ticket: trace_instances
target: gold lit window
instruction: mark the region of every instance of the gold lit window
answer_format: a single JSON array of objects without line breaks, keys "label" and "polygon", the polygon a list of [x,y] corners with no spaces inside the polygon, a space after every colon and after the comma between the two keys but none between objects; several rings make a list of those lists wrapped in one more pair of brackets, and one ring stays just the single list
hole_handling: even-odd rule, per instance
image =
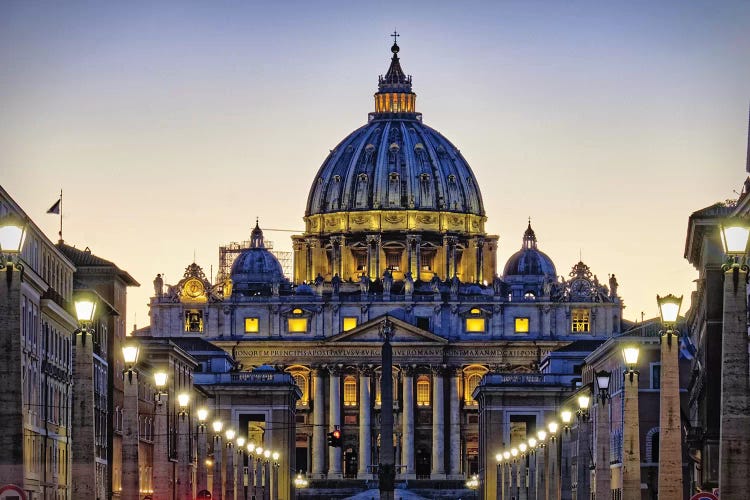
[{"label": "gold lit window", "polygon": [[345,332],[351,330],[357,326],[357,317],[344,317],[343,320],[343,331]]},{"label": "gold lit window", "polygon": [[529,333],[529,317],[516,317],[515,320],[515,333]]},{"label": "gold lit window", "polygon": [[590,331],[590,313],[589,309],[573,309],[571,312],[571,331],[581,333]]},{"label": "gold lit window", "polygon": [[244,324],[245,333],[255,333],[259,332],[259,318],[255,317],[246,317],[245,320],[245,326]]},{"label": "gold lit window", "polygon": [[425,375],[421,375],[417,380],[417,388],[416,392],[417,404],[419,406],[430,406],[430,383],[429,378]]},{"label": "gold lit window", "polygon": [[481,316],[481,310],[477,308],[470,309],[469,315],[465,319],[465,328],[466,332],[471,333],[481,333],[485,332],[485,318]]},{"label": "gold lit window", "polygon": [[343,392],[344,398],[344,406],[357,406],[357,386],[355,378],[352,376],[347,376],[344,380],[344,388]]},{"label": "gold lit window", "polygon": [[289,333],[306,333],[308,330],[308,318],[304,316],[304,310],[297,308],[292,310],[290,317],[287,320],[287,325]]},{"label": "gold lit window", "polygon": [[204,327],[203,318],[203,312],[195,310],[185,311],[185,321],[184,328],[186,332],[198,333],[203,332]]}]

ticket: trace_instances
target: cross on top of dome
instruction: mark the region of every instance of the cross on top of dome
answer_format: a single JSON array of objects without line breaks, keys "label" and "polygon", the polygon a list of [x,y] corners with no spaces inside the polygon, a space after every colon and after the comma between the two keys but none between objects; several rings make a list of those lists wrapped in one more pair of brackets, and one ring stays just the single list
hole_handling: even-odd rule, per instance
[{"label": "cross on top of dome", "polygon": [[397,54],[400,50],[395,39],[400,36],[394,29],[394,33],[390,35],[394,38],[394,42],[391,48],[392,55],[391,63],[385,76],[380,76],[378,88],[379,92],[411,92],[411,87],[412,77],[406,75],[401,67],[399,58]]}]

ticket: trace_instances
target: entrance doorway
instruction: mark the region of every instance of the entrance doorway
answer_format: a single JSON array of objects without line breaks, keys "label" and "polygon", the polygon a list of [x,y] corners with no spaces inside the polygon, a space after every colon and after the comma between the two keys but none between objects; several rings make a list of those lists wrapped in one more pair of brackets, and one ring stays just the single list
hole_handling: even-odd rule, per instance
[{"label": "entrance doorway", "polygon": [[431,455],[430,450],[423,448],[418,448],[416,454],[416,471],[417,479],[429,479],[431,470]]},{"label": "entrance doorway", "polygon": [[356,451],[352,447],[348,447],[344,453],[344,465],[345,463],[344,477],[349,478],[356,478],[358,469],[358,455]]}]

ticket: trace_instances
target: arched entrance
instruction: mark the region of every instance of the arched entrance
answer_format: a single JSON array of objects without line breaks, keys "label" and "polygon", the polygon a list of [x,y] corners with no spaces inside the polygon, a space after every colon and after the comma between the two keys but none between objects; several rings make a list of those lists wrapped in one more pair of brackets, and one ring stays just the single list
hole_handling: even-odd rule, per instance
[{"label": "arched entrance", "polygon": [[352,447],[347,447],[344,453],[344,477],[349,478],[356,478],[358,469],[358,455],[357,451]]}]

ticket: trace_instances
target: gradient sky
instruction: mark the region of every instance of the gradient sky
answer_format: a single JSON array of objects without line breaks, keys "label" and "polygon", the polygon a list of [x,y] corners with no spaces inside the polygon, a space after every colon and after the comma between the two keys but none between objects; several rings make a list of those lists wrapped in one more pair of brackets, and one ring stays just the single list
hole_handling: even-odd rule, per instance
[{"label": "gradient sky", "polygon": [[[218,266],[218,245],[247,238],[257,215],[263,227],[300,229],[309,187],[328,150],[366,121],[379,75],[388,68],[392,30],[399,29],[402,66],[413,78],[419,112],[458,147],[473,169],[483,193],[488,232],[500,235],[499,263],[519,249],[529,215],[542,249],[553,258],[559,274],[566,276],[580,255],[602,282],[610,272],[617,274],[628,320],[657,315],[656,293],[691,293],[697,273],[683,258],[688,216],[694,211],[737,195],[744,178],[750,90],[750,2],[678,1],[306,2],[32,2],[0,1],[0,182],[53,241],[57,239],[57,217],[44,213],[64,189],[64,240],[117,263],[143,284],[129,291],[127,325],[145,326],[152,279],[159,272],[174,284],[195,257],[207,273]],[[278,249],[292,249],[288,233],[266,232]]]}]

